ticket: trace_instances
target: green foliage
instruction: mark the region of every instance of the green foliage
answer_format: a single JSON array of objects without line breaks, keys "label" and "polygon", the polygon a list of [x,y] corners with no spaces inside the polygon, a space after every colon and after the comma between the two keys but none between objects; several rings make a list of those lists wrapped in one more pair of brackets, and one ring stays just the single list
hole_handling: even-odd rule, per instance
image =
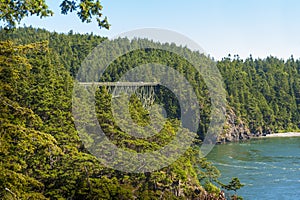
[{"label": "green foliage", "polygon": [[247,126],[253,134],[264,134],[272,132],[284,131],[299,130],[300,126],[300,109],[299,93],[300,89],[299,85],[300,75],[300,62],[292,57],[286,61],[280,60],[274,57],[269,57],[263,60],[261,59],[252,59],[251,57],[243,61],[237,57],[234,58],[236,59],[226,58],[218,62],[218,66],[223,76],[228,95],[227,99],[229,104],[238,116]]},{"label": "green foliage", "polygon": [[[227,100],[230,106],[237,116],[250,130],[254,134],[263,134],[271,132],[295,131],[300,129],[300,77],[300,62],[292,57],[286,61],[271,57],[264,59],[265,60],[249,58],[243,61],[237,57],[233,59],[229,58],[225,58],[217,63],[217,65],[223,77],[227,94]],[[135,51],[121,57],[109,66],[105,78],[106,81],[115,81],[119,79],[125,71],[135,66],[141,65],[150,62],[159,62],[175,68],[183,73],[193,86],[198,97],[201,109],[200,113],[201,119],[198,132],[200,138],[204,138],[210,119],[210,101],[207,88],[200,75],[183,60],[177,56],[167,52],[147,50],[148,51]],[[73,34],[71,31],[68,35],[54,33],[50,33],[44,30],[29,28],[22,28],[12,33],[8,34],[4,31],[0,31],[0,38],[14,40],[18,44],[25,44],[49,40],[49,46],[52,51],[56,53],[56,60],[69,70],[72,76],[75,76],[81,63],[91,50],[105,39],[98,36]],[[172,118],[178,117],[179,111],[178,104],[170,92],[162,87],[158,92],[158,102],[162,102],[167,110],[168,116]],[[199,54],[190,52],[182,47],[181,51],[190,56],[199,56]],[[121,40],[122,44],[130,44],[128,40]],[[110,53],[112,56],[117,53],[112,50]],[[124,66],[123,69],[116,70],[120,66]],[[131,43],[134,45],[135,41]]]},{"label": "green foliage", "polygon": [[[86,148],[94,142],[93,135],[85,135],[83,144],[76,131],[71,113],[72,103],[73,80],[83,60],[92,49],[106,39],[92,34],[82,35],[70,33],[68,35],[55,33],[29,27],[18,29],[10,34],[1,29],[0,38],[4,41],[0,43],[0,180],[0,198],[41,199],[49,198],[54,199],[131,199],[135,198],[146,199],[165,199],[196,198],[204,192],[203,185],[209,192],[217,194],[219,190],[215,185],[222,185],[218,180],[220,173],[208,160],[198,158],[199,152],[196,148],[190,149],[173,164],[155,172],[138,174],[124,173],[104,167]],[[299,129],[300,123],[300,61],[292,58],[286,61],[271,57],[262,60],[249,58],[245,60],[226,58],[217,63],[224,79],[229,106],[253,133],[261,132]],[[166,88],[158,87],[155,103],[159,104],[166,110],[168,117],[159,133],[154,131],[155,135],[145,139],[132,137],[119,127],[113,116],[110,103],[112,97],[104,86],[96,91],[96,112],[99,123],[110,140],[120,148],[130,151],[144,152],[157,150],[169,143],[178,131],[189,131],[180,127],[180,108],[173,93]],[[204,139],[210,120],[210,102],[208,89],[200,75],[187,61],[169,52],[152,49],[147,49],[132,52],[120,57],[111,64],[104,75],[103,81],[117,81],[129,69],[147,63],[161,63],[180,71],[192,85],[199,100],[201,118],[198,133],[200,139]],[[138,131],[145,135],[149,133],[141,129],[149,124],[149,113],[137,98],[132,96],[129,104],[130,116],[138,126],[128,125],[130,129]],[[174,45],[153,43],[144,39],[143,42],[158,46],[165,45],[184,52],[186,56],[201,58],[207,66],[211,61],[203,55]],[[226,189],[235,191],[242,187],[238,179],[233,179],[227,186],[223,185]],[[120,40],[120,46],[133,45],[138,41]],[[164,120],[159,117],[160,108],[153,108],[153,112],[159,122]],[[118,104],[125,104],[120,97]],[[117,54],[112,47],[111,55]],[[197,197],[195,190],[201,191]],[[150,81],[155,81],[148,77],[144,77]],[[175,77],[166,77],[173,81]],[[14,42],[4,42],[10,39]],[[194,140],[198,144],[202,142]]]},{"label": "green foliage", "polygon": [[[47,3],[43,0],[10,0],[12,1],[4,0],[0,0],[0,20],[6,23],[5,28],[7,29],[11,29],[15,28],[17,23],[19,23],[24,18],[33,15],[39,16],[41,18],[51,16],[54,14],[48,7]],[[110,25],[106,17],[102,20],[102,10],[103,8],[99,0],[93,1],[95,0],[81,0],[80,2],[73,0],[63,0],[60,5],[62,14],[67,14],[71,12],[77,11],[78,16],[82,22],[90,23],[94,17],[95,17],[99,27],[109,29]]]},{"label": "green foliage", "polygon": [[54,58],[54,64],[63,65],[65,69],[69,71],[74,78],[83,60],[90,52],[94,48],[102,42],[105,38],[91,34],[79,35],[81,34],[74,34],[72,30],[67,34],[59,34],[55,32],[49,32],[43,29],[37,29],[30,27],[26,28],[20,28],[12,32],[3,31],[5,30],[0,31],[0,37],[2,41],[9,40],[13,40],[16,44],[23,45],[32,43],[36,43],[45,41],[49,41],[49,48],[53,52],[51,56],[52,61]]},{"label": "green foliage", "polygon": [[236,194],[237,190],[238,190],[244,186],[244,184],[241,184],[239,179],[235,177],[233,177],[231,181],[226,185],[222,185],[222,189],[223,188],[230,191],[231,190],[235,192]]},{"label": "green foliage", "polygon": [[207,161],[206,158],[202,158],[197,160],[197,164],[200,170],[197,174],[198,174],[198,176],[199,180],[205,183],[208,182],[213,182],[218,183],[218,178],[219,178],[221,174],[219,170],[214,166],[213,167],[212,163]]},{"label": "green foliage", "polygon": [[53,16],[53,11],[49,10],[47,4],[46,6],[45,0],[39,0],[35,1],[27,0],[14,0],[10,1],[6,0],[1,0],[0,3],[0,19],[6,23],[7,23],[5,27],[5,28],[12,29],[10,28],[15,28],[16,24],[20,22],[23,18],[28,16],[31,15],[36,15],[42,18],[42,17]]},{"label": "green foliage", "polygon": [[63,0],[61,4],[60,5],[62,14],[68,14],[68,12],[78,11],[77,12],[77,14],[80,19],[84,22],[90,23],[91,22],[93,17],[95,16],[99,27],[101,28],[103,27],[107,29],[109,29],[110,25],[108,21],[106,16],[103,20],[102,17],[102,12],[101,12],[103,8],[99,0],[93,1],[95,0],[82,0],[79,2],[72,0],[73,1],[67,0]]},{"label": "green foliage", "polygon": [[[194,191],[197,187],[200,191],[204,191],[199,183],[192,163],[195,152],[189,151],[175,163],[163,169],[152,173],[132,174],[119,172],[105,167],[92,155],[86,150],[79,138],[75,129],[71,113],[73,81],[68,68],[61,64],[62,60],[56,51],[49,49],[46,42],[23,45],[17,45],[12,42],[0,42],[0,49],[0,130],[0,199],[7,199],[90,199],[133,199],[137,197],[142,198],[146,196],[150,199],[157,199],[161,198],[176,199],[195,196]],[[106,131],[109,137],[120,147],[133,150],[150,151],[160,148],[172,138],[178,128],[178,120],[174,119],[167,121],[161,134],[146,141],[131,138],[115,126],[109,107],[110,94],[104,89],[98,92],[97,113],[99,121]],[[137,122],[143,124],[147,123],[147,113],[136,99],[132,99],[131,113]],[[125,141],[118,137],[126,137]]]},{"label": "green foliage", "polygon": [[210,193],[217,195],[220,193],[220,189],[214,185],[210,182],[206,182],[204,186],[205,190]]},{"label": "green foliage", "polygon": [[[40,179],[51,166],[50,159],[58,156],[61,152],[54,137],[38,130],[42,123],[41,119],[31,109],[26,107],[19,99],[22,97],[20,85],[25,86],[29,83],[28,76],[32,68],[29,61],[24,57],[29,51],[32,55],[36,55],[43,46],[38,44],[23,46],[15,46],[10,42],[0,42],[0,70],[1,74],[0,87],[0,122],[1,126],[0,131],[0,186],[0,198],[4,198],[39,199],[46,199],[42,192],[45,186]],[[31,177],[34,173],[35,178]]]}]

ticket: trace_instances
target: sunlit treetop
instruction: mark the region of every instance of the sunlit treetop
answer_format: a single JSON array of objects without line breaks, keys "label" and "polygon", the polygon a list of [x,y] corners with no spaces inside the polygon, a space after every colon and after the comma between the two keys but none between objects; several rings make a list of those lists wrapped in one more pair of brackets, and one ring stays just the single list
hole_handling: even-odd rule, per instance
[{"label": "sunlit treetop", "polygon": [[[19,24],[22,19],[29,16],[35,15],[41,18],[51,16],[53,16],[53,11],[49,9],[47,4],[46,4],[45,0],[0,0],[0,21],[4,21],[4,29],[11,29],[15,28],[17,24]],[[95,18],[98,24],[99,28],[104,28],[109,29],[110,25],[108,22],[107,17],[102,17],[102,6],[99,0],[62,0],[60,5],[61,13],[66,15],[70,12],[76,12],[79,18],[82,22],[89,23]]]}]

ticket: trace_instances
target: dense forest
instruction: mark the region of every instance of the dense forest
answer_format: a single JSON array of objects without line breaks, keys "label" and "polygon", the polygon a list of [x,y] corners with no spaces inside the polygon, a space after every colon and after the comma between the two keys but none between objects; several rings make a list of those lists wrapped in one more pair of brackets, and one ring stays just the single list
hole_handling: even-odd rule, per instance
[{"label": "dense forest", "polygon": [[[200,120],[196,138],[193,145],[173,164],[155,172],[135,173],[127,173],[107,168],[89,152],[76,131],[72,114],[72,97],[74,81],[82,62],[95,46],[108,39],[91,34],[75,34],[71,31],[67,34],[52,33],[45,30],[28,27],[7,32],[5,29],[0,31],[1,44],[0,53],[0,110],[0,199],[7,199],[165,199],[219,199],[220,189],[235,190],[241,185],[237,179],[226,185],[218,181],[219,171],[203,158],[199,157],[199,146],[204,138],[210,122],[211,106],[208,89],[201,75],[185,60],[169,52],[152,49],[134,51],[120,57],[111,64],[101,81],[118,81],[123,74],[136,66],[151,62],[166,64],[180,72],[192,85],[199,100]],[[221,142],[248,138],[259,135],[269,134],[273,132],[300,130],[300,60],[296,60],[292,57],[285,61],[271,56],[265,59],[255,59],[250,57],[244,61],[237,56],[229,56],[215,63],[223,76],[227,102],[226,111],[226,121],[223,133],[218,137]],[[155,101],[165,108],[168,118],[160,133],[145,140],[130,137],[120,129],[114,120],[109,103],[112,97],[105,87],[100,87],[97,91],[96,111],[99,123],[111,141],[120,148],[144,152],[156,150],[168,143],[179,129],[180,116],[178,103],[170,91],[162,87],[157,88]],[[131,99],[130,113],[135,122],[143,126],[149,122],[149,114],[134,95]],[[143,42],[151,44],[155,47],[164,46],[184,52],[188,57],[201,58],[203,64],[209,65],[213,61],[204,55],[173,44],[161,44],[143,40]],[[134,41],[120,39],[120,44],[134,45]],[[184,129],[180,131],[190,132]]]}]

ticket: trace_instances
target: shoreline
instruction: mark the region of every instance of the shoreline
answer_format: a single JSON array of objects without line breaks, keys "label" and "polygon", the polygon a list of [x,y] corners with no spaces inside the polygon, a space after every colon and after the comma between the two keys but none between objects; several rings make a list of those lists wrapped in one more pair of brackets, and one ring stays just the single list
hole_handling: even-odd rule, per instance
[{"label": "shoreline", "polygon": [[235,140],[229,141],[225,141],[225,139],[221,140],[217,140],[216,144],[220,145],[230,143],[241,142],[251,140],[261,139],[268,138],[287,138],[296,137],[300,137],[300,132],[285,132],[283,133],[275,133],[271,134],[263,135],[256,136],[254,135],[248,138],[244,139]]},{"label": "shoreline", "polygon": [[262,138],[266,138],[281,137],[300,137],[300,132],[288,132],[284,133],[279,133],[269,134],[265,136],[260,137]]}]

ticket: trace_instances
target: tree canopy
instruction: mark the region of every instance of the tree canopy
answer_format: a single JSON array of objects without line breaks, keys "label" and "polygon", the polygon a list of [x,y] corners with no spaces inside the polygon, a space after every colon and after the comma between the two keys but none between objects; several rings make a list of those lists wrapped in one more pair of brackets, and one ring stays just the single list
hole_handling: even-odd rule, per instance
[{"label": "tree canopy", "polygon": [[[163,199],[204,198],[207,194],[198,179],[196,171],[196,164],[198,170],[209,171],[202,169],[209,165],[202,162],[208,162],[198,157],[199,150],[195,147],[191,147],[174,163],[164,168],[153,172],[137,173],[126,173],[106,167],[93,155],[86,148],[87,143],[83,144],[76,131],[72,114],[72,100],[73,82],[72,71],[76,71],[78,64],[94,46],[104,39],[98,36],[89,35],[48,33],[46,30],[27,28],[20,31],[8,32],[2,31],[0,38],[4,39],[10,37],[12,41],[0,41],[0,48],[0,199]],[[120,148],[130,151],[144,152],[159,149],[173,138],[178,128],[179,120],[170,118],[166,123],[162,131],[154,137],[143,139],[131,137],[119,128],[115,122],[110,109],[110,100],[111,96],[105,88],[100,88],[97,92],[96,110],[98,121],[110,140]],[[146,124],[148,120],[147,112],[134,97],[130,106],[131,114],[138,124]],[[79,51],[84,45],[87,49],[83,51]],[[218,177],[211,172],[209,176]],[[72,59],[66,59],[72,55]]]},{"label": "tree canopy", "polygon": [[[79,138],[72,115],[72,93],[74,79],[82,62],[93,48],[106,39],[92,34],[75,34],[71,31],[66,35],[28,27],[18,29],[14,32],[0,31],[0,97],[0,199],[12,199],[16,197],[20,199],[96,199],[135,199],[160,199],[205,198],[208,193],[217,197],[221,189],[214,185],[225,186],[217,181],[221,173],[205,159],[200,159],[197,145],[202,142],[196,139],[194,145],[174,163],[160,170],[136,174],[122,172],[105,167],[96,157],[89,153],[87,147],[94,137]],[[242,122],[250,129],[251,133],[264,132],[270,129],[274,131],[296,130],[300,128],[300,61],[292,57],[286,61],[273,57],[262,59],[249,58],[245,60],[228,57],[216,63],[224,79],[228,104],[227,109],[236,113],[236,124]],[[179,105],[174,96],[167,88],[157,87],[155,102],[163,106],[167,113],[167,120],[161,132],[147,139],[136,138],[128,134],[120,128],[114,119],[110,103],[112,96],[104,86],[97,89],[95,109],[98,121],[108,138],[117,146],[128,151],[144,152],[157,150],[171,141],[179,127],[180,120]],[[171,53],[155,49],[140,49],[123,55],[111,63],[102,77],[103,81],[118,81],[126,71],[143,64],[157,62],[173,67],[185,77],[193,87],[198,98],[201,109],[198,134],[200,139],[204,136],[210,121],[210,105],[209,92],[200,74],[184,59]],[[133,96],[129,105],[131,118],[139,125],[143,126],[149,123],[149,114],[138,100]],[[166,45],[179,49],[188,56],[202,58],[205,65],[211,60],[203,55],[175,45],[155,43],[159,47]],[[224,189],[236,191],[242,186],[235,177]],[[134,45],[135,40],[121,39],[117,45],[124,46]],[[113,55],[118,53],[114,46],[108,50]],[[138,125],[130,128],[138,131]],[[143,43],[153,43],[144,39]],[[224,127],[225,131],[231,127]],[[87,140],[84,145],[82,139]],[[165,77],[171,79],[177,77]],[[90,126],[91,131],[95,128]]]},{"label": "tree canopy", "polygon": [[[18,23],[24,18],[30,16],[35,15],[41,18],[51,16],[55,13],[51,10],[50,10],[45,0],[0,0],[0,21],[4,21],[6,29],[10,29],[15,28]],[[95,18],[100,28],[104,28],[109,29],[110,25],[108,22],[107,17],[103,18],[102,13],[103,8],[99,0],[79,0],[81,1],[73,0],[62,0],[60,6],[62,14],[67,14],[71,12],[76,12],[79,18],[83,22],[90,23],[94,17]]]}]

